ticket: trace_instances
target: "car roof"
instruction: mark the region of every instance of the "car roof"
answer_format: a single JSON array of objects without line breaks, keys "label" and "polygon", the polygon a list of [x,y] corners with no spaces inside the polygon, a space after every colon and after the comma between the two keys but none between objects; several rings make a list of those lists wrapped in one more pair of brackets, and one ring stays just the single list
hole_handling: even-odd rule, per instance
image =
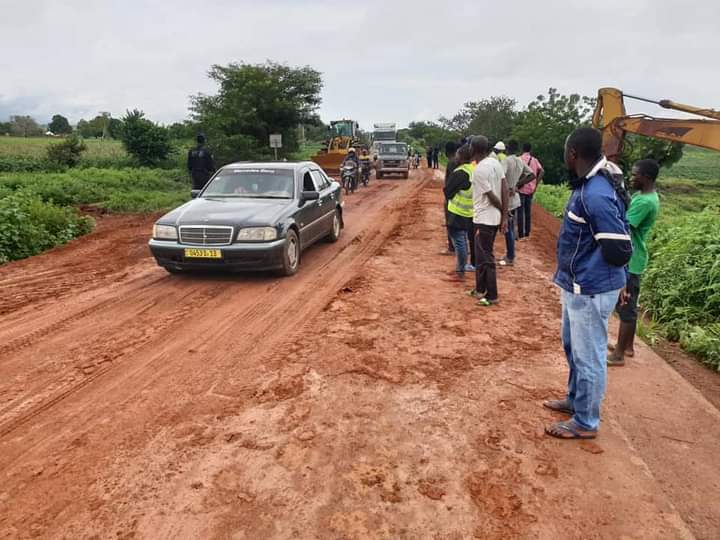
[{"label": "car roof", "polygon": [[316,168],[320,168],[319,165],[311,161],[265,161],[261,162],[235,162],[224,165],[222,168],[263,168],[261,167],[291,170],[296,170],[305,166],[311,166]]}]

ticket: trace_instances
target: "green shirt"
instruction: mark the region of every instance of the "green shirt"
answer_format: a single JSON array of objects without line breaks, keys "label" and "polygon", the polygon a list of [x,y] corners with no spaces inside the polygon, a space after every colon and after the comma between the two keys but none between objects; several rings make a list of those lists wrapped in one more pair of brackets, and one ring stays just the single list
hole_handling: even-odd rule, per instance
[{"label": "green shirt", "polygon": [[642,274],[646,268],[648,263],[648,253],[646,242],[649,233],[656,220],[659,209],[659,199],[656,192],[646,194],[638,193],[633,195],[627,214],[627,220],[631,229],[631,233],[633,252],[629,265],[629,272],[635,274]]}]

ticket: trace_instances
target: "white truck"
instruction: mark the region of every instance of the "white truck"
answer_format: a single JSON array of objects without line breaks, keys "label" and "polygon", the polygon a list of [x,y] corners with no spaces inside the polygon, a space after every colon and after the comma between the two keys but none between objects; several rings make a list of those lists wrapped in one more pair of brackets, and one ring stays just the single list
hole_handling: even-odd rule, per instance
[{"label": "white truck", "polygon": [[379,144],[385,142],[395,142],[397,139],[397,129],[395,123],[375,123],[373,127],[371,154],[374,160],[377,158]]}]

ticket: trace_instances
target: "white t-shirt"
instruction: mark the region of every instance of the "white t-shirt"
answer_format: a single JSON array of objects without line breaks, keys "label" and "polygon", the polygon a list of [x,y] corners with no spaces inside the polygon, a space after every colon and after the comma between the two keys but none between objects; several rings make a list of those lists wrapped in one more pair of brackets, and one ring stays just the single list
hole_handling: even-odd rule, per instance
[{"label": "white t-shirt", "polygon": [[501,211],[493,206],[487,194],[489,192],[493,192],[500,201],[502,197],[502,180],[504,173],[503,168],[499,161],[490,157],[485,157],[475,168],[472,177],[473,204],[474,210],[473,222],[477,224],[493,225],[496,226],[501,224]]}]

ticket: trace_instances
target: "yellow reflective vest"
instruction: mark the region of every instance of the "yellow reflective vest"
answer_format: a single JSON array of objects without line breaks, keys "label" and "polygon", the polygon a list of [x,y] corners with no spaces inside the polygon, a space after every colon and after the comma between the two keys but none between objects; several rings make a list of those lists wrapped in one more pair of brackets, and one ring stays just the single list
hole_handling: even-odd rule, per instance
[{"label": "yellow reflective vest", "polygon": [[[472,186],[470,188],[458,191],[448,202],[447,208],[449,212],[462,217],[471,218],[473,217],[473,209]],[[471,164],[464,164],[457,167],[454,171],[461,170],[467,173],[470,181],[472,179],[473,167]]]}]

